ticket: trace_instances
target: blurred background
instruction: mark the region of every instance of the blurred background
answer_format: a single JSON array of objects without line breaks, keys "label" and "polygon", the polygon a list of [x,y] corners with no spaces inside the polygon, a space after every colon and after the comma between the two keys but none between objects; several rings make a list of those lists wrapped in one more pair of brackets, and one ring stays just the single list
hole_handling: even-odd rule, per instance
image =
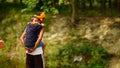
[{"label": "blurred background", "polygon": [[0,68],[25,68],[25,51],[22,46],[19,39],[26,26],[29,21],[29,18],[37,12],[43,11],[46,13],[45,24],[45,32],[43,38],[43,39],[47,44],[44,54],[45,60],[45,67],[48,68],[120,68],[120,0],[0,0],[0,39],[4,40],[6,45],[6,47],[0,49]]}]

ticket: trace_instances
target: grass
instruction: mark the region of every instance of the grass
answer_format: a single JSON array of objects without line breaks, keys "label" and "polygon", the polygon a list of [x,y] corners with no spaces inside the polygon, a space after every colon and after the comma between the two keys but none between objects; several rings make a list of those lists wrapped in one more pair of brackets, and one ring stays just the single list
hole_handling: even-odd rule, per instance
[{"label": "grass", "polygon": [[[19,38],[26,26],[30,16],[34,15],[36,11],[27,12],[25,13],[21,13],[20,10],[26,6],[15,3],[0,3],[1,10],[0,13],[0,31],[1,29],[0,35],[0,39],[3,39],[5,41],[6,45],[7,46],[3,49],[0,49],[0,67],[3,68],[25,68],[25,52],[21,45]],[[63,44],[58,43],[56,44],[48,44],[45,53],[46,67],[51,68],[57,68],[59,65],[59,63],[64,65],[67,67],[67,65],[70,66],[70,61],[68,64],[69,59],[67,59],[71,57],[72,56],[68,54],[69,51],[71,51],[75,53],[79,53],[79,48],[76,47],[76,49],[72,48],[77,51],[73,51],[71,46],[71,48],[68,46],[72,44],[69,44],[63,45]],[[95,9],[90,11],[82,10],[80,12],[80,16],[103,16],[105,15],[101,13],[103,12],[97,11]],[[52,15],[50,14],[45,15],[47,16],[45,20],[45,26],[46,32],[49,32],[50,29],[48,28],[52,27],[50,22]],[[62,64],[61,60],[58,60],[58,56],[55,56],[59,53],[60,49],[62,52],[62,48],[63,48],[65,52],[66,50],[65,55],[67,56],[63,56],[59,55],[63,62]],[[108,9],[105,13],[106,13],[106,16],[117,16],[117,15],[113,9],[110,13]],[[70,30],[69,36],[70,34],[72,37],[77,35],[77,37],[80,37],[76,30],[75,31],[75,32]],[[70,10],[62,12],[62,10],[61,9],[60,14],[63,14],[64,16],[69,15],[71,15],[67,13],[71,13],[71,11]],[[71,43],[74,45],[78,45],[75,42],[80,43],[80,41],[78,38],[77,40],[73,40]],[[115,27],[119,28],[119,23],[117,24],[118,23],[111,27]],[[94,57],[95,61],[90,60],[89,62],[92,64],[92,62],[96,62],[96,57],[95,59]],[[70,38],[64,41],[69,43],[71,42],[67,41],[72,39]],[[85,65],[83,64],[81,64],[81,67],[85,68]],[[79,66],[79,63],[72,63],[75,64],[77,66]],[[54,40],[49,40],[48,43]],[[96,54],[95,50],[93,53],[93,54],[95,53]],[[60,42],[58,41],[60,40],[56,41],[54,42]],[[65,8],[62,9],[65,10]],[[72,59],[69,60],[72,61]],[[103,61],[102,59],[101,63]],[[54,25],[54,20],[53,23]],[[71,55],[73,56],[74,54]],[[61,21],[60,23],[62,23]],[[59,25],[58,23],[57,25]],[[56,37],[55,39],[57,39]],[[100,68],[100,66],[98,67]]]},{"label": "grass", "polygon": [[0,13],[1,14],[0,17],[0,31],[1,29],[0,35],[0,39],[4,40],[6,45],[6,47],[2,49],[0,49],[0,68],[25,68],[25,53],[22,47],[21,46],[20,41],[19,43],[19,38],[25,27],[25,25],[26,25],[29,18],[27,17],[30,17],[31,14],[22,14],[22,16],[20,12],[21,10],[24,6],[20,4],[16,3],[0,3],[1,10]]},{"label": "grass", "polygon": [[12,59],[4,54],[1,54],[0,57],[0,67],[3,68],[9,68],[7,67],[12,68],[25,68],[25,61],[21,60],[22,58],[21,59],[13,58]]}]

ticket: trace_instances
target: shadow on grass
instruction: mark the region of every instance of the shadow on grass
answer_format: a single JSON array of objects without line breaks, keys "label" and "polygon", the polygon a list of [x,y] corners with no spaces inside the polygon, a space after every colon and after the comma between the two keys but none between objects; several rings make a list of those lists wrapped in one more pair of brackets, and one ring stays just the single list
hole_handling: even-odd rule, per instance
[{"label": "shadow on grass", "polygon": [[3,3],[0,3],[0,23],[5,17],[6,19],[6,17],[10,12],[10,11],[14,9],[16,12],[20,12],[21,9],[25,8],[25,5],[20,3],[12,3],[7,2]]}]

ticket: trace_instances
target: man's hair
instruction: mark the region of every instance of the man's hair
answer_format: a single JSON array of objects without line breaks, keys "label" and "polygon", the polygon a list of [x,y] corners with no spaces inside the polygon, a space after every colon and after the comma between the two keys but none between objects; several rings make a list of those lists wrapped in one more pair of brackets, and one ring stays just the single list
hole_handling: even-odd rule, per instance
[{"label": "man's hair", "polygon": [[34,18],[37,18],[35,16],[31,16],[30,18],[30,22],[33,22]]}]

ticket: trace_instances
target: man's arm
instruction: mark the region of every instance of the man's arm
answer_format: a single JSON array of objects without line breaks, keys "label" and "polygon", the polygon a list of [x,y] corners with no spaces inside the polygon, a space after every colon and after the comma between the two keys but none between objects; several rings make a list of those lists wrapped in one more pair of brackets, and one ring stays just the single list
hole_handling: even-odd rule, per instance
[{"label": "man's arm", "polygon": [[25,49],[24,43],[24,40],[26,36],[26,29],[25,29],[20,38],[22,44]]}]

